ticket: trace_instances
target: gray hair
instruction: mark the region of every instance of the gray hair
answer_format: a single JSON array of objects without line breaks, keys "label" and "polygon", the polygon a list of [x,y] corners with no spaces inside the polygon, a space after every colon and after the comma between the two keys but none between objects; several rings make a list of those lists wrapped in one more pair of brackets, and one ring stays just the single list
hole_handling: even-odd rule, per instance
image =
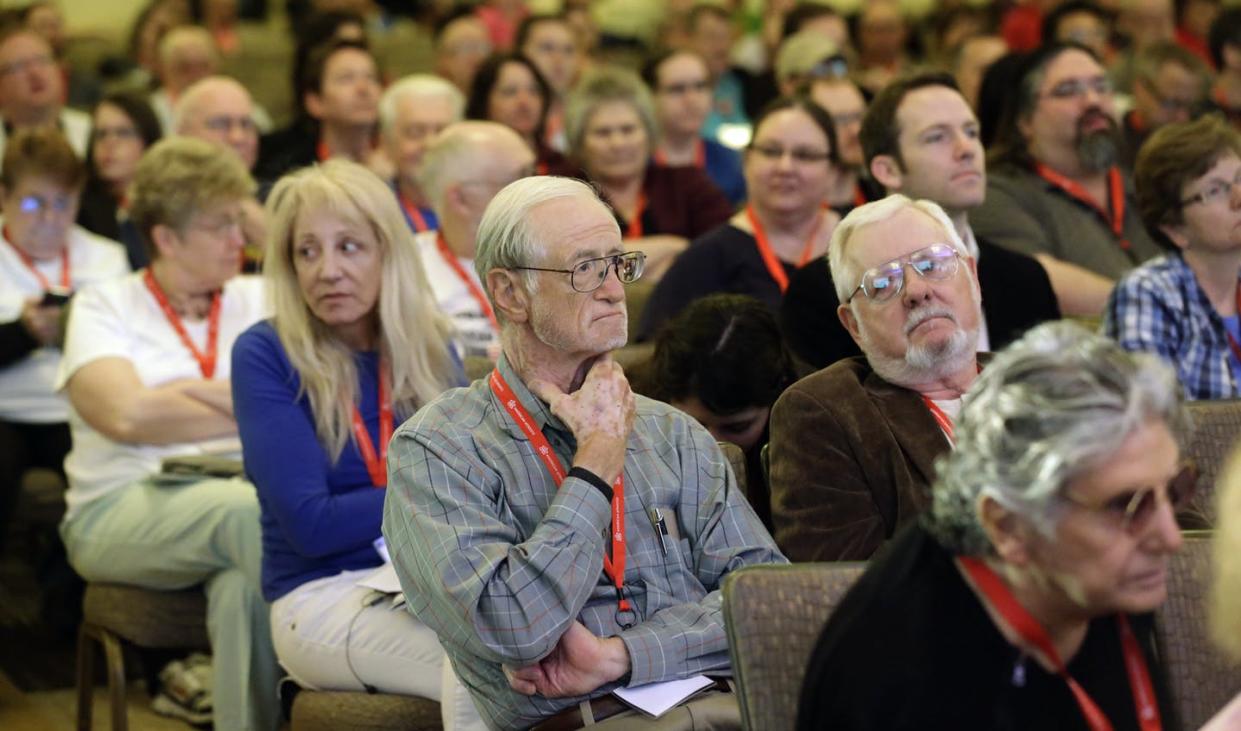
[{"label": "gray hair", "polygon": [[440,77],[430,74],[411,74],[400,79],[386,90],[379,103],[379,120],[381,132],[389,135],[396,121],[397,109],[401,102],[410,99],[420,100],[439,97],[448,101],[453,106],[452,121],[460,121],[464,115],[465,98],[455,85]]},{"label": "gray hair", "polygon": [[986,496],[1030,521],[1035,529],[1050,537],[1063,512],[1060,497],[1066,484],[1113,456],[1126,439],[1152,418],[1162,421],[1182,445],[1189,426],[1181,389],[1172,369],[1153,354],[1125,352],[1116,342],[1069,322],[1057,321],[1038,326],[996,356],[982,372],[964,398],[962,411],[955,424],[956,449],[937,460],[937,473],[927,525],[945,547],[958,554],[987,555],[994,551],[979,519],[979,498]]},{"label": "gray hair", "polygon": [[513,143],[524,146],[524,142],[519,135],[510,128],[498,122],[472,120],[453,123],[432,140],[424,152],[416,177],[420,188],[434,211],[439,212],[444,211],[444,197],[449,187],[457,183],[477,179],[480,165],[495,153],[497,142],[502,142],[504,137],[509,137]]},{"label": "gray hair", "polygon": [[[494,307],[494,297],[486,284],[488,271],[529,265],[536,255],[544,251],[546,242],[537,239],[537,225],[531,225],[530,214],[535,207],[550,201],[565,198],[583,198],[606,206],[592,187],[576,179],[556,176],[534,176],[517,180],[503,188],[486,207],[478,228],[474,264],[477,273],[484,284],[488,297]],[[534,272],[525,272],[527,288],[533,291],[535,286]]]},{"label": "gray hair", "polygon": [[839,301],[843,304],[858,284],[862,272],[855,271],[856,267],[849,264],[846,255],[846,248],[853,234],[862,227],[888,219],[906,208],[916,209],[929,216],[944,229],[947,240],[963,257],[969,258],[970,254],[959,234],[947,215],[939,205],[929,200],[914,200],[902,194],[896,193],[855,208],[838,223],[829,242],[828,255],[829,267]]},{"label": "gray hair", "polygon": [[600,106],[610,102],[623,102],[631,105],[640,119],[646,132],[649,146],[653,149],[658,136],[653,100],[647,87],[638,75],[628,70],[615,67],[604,67],[587,72],[569,93],[565,104],[564,123],[569,151],[574,158],[580,161],[583,143],[589,121]]}]

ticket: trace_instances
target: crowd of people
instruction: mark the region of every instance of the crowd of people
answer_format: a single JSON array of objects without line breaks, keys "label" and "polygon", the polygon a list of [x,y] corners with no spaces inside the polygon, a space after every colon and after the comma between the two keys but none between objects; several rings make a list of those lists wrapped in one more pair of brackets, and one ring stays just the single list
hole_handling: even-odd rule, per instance
[{"label": "crowd of people", "polygon": [[[1042,0],[981,6],[944,2],[915,15],[894,0],[869,1],[849,16],[822,2],[676,2],[623,17],[581,0],[538,13],[521,0],[428,4],[409,19],[374,3],[289,3],[291,113],[220,69],[243,53],[237,3],[151,0],[137,17],[127,53],[95,70],[72,66],[60,7],[42,0],[0,18],[0,549],[26,472],[41,466],[67,483],[59,533],[68,567],[84,580],[206,592],[211,660],[169,664],[155,709],[222,729],[276,729],[280,677],[301,688],[394,693],[439,701],[446,729],[647,727],[612,690],[703,675],[705,688],[662,717],[660,728],[739,727],[720,593],[724,576],[745,566],[813,561],[871,561],[813,649],[799,712],[799,727],[1126,728],[1179,727],[1152,633],[1197,472],[1185,459],[1185,401],[1241,397],[1241,12],[1210,0]],[[1222,648],[1238,654],[1241,565],[1226,526],[1241,522],[1241,463],[1221,481],[1212,622]],[[403,22],[430,38],[427,69],[393,79],[375,41]],[[394,572],[406,603],[395,608],[372,585],[377,570]],[[735,474],[719,442],[742,448],[745,473]],[[1216,720],[1241,723],[1241,699]],[[967,681],[974,698],[944,704]]]}]

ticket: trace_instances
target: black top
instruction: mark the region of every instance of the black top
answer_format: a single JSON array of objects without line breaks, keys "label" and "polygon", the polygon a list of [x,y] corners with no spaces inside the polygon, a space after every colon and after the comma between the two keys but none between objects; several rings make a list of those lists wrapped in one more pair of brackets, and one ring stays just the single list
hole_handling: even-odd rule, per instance
[{"label": "black top", "polygon": [[[766,304],[774,313],[778,311],[782,297],[779,287],[771,276],[758,251],[755,237],[726,222],[696,239],[675,261],[655,287],[645,308],[637,337],[639,341],[652,338],[663,323],[678,314],[693,301],[712,294],[727,293],[751,295]],[[791,279],[796,269],[795,265],[780,260]]]},{"label": "black top", "polygon": [[[978,271],[983,310],[992,351],[996,351],[1020,337],[1028,329],[1044,321],[1059,319],[1061,315],[1047,272],[1034,258],[999,247],[979,238]],[[792,275],[779,312],[779,321],[789,348],[798,359],[814,369],[823,368],[841,359],[862,355],[860,350],[836,315],[839,302],[825,257],[810,262]]]},{"label": "black top", "polygon": [[[797,728],[806,731],[824,729],[1054,729],[1058,730],[1089,728],[1067,684],[1007,642],[955,567],[951,554],[939,545],[918,522],[908,526],[872,564],[834,612],[812,654],[802,691]],[[1118,730],[1138,728],[1115,615],[1092,620],[1081,647],[1067,668]],[[1159,705],[1164,729],[1179,729],[1160,667],[1155,664],[1152,615],[1130,617],[1131,626],[1144,652]]]},{"label": "black top", "polygon": [[303,119],[292,123],[287,127],[262,136],[259,145],[259,155],[255,165],[254,178],[262,180],[277,180],[286,173],[312,164],[317,162],[317,150],[319,139],[319,125],[312,119]]}]

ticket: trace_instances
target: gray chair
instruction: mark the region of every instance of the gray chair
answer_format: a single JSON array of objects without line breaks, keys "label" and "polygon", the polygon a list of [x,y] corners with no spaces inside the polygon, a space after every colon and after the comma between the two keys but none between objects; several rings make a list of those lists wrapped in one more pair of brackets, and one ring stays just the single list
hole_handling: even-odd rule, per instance
[{"label": "gray chair", "polygon": [[291,718],[291,731],[437,731],[442,728],[440,704],[434,701],[417,697],[376,693],[321,691],[304,690],[299,692],[293,702]]},{"label": "gray chair", "polygon": [[1241,400],[1192,401],[1187,405],[1194,427],[1185,455],[1195,461],[1200,472],[1200,479],[1197,493],[1192,503],[1178,514],[1178,520],[1184,529],[1212,528],[1215,524],[1215,482],[1226,460],[1241,437]]},{"label": "gray chair", "polygon": [[1156,639],[1171,694],[1184,729],[1198,729],[1229,701],[1241,691],[1241,668],[1231,663],[1210,643],[1205,612],[1206,600],[1211,579],[1210,564],[1210,532],[1187,532],[1184,547],[1172,559],[1168,577],[1168,598],[1156,614]]},{"label": "gray chair", "polygon": [[729,644],[729,649],[744,727],[756,731],[787,731],[794,728],[803,679],[810,655],[831,612],[867,567],[865,563],[839,562],[748,567],[729,574],[723,584],[723,609]]},{"label": "gray chair", "polygon": [[92,694],[94,682],[96,645],[102,646],[105,654],[110,700],[111,728],[115,731],[124,731],[128,728],[123,641],[145,648],[210,650],[206,621],[206,599],[201,587],[175,591],[161,591],[120,584],[89,583],[83,601],[83,618],[79,629],[77,679],[77,728],[86,731],[92,727]]}]

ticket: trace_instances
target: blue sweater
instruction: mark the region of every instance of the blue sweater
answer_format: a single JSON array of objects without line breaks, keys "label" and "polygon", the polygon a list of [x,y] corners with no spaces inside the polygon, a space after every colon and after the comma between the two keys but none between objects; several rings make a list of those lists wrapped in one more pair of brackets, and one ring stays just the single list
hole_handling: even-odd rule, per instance
[{"label": "blue sweater", "polygon": [[[308,397],[297,398],[301,380],[290,362],[270,320],[253,325],[237,339],[232,350],[232,392],[247,476],[256,486],[260,504],[263,545],[262,588],[265,599],[273,601],[306,582],[345,571],[376,567],[382,562],[372,544],[380,536],[385,490],[374,487],[353,438],[348,441],[335,465],[317,438]],[[361,401],[358,407],[373,444],[379,445],[378,356],[376,352],[356,354]]]}]

